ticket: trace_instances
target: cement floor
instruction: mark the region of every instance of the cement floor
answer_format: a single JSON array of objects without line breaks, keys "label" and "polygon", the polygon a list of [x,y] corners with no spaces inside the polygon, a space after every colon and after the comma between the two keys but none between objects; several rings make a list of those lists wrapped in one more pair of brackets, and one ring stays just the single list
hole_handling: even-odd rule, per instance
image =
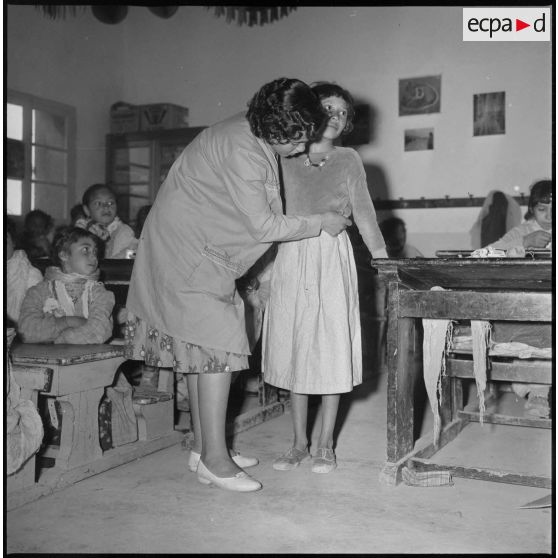
[{"label": "cement floor", "polygon": [[[552,509],[519,509],[523,504],[549,494],[548,489],[456,478],[452,487],[423,488],[407,486],[388,487],[378,482],[386,451],[386,376],[382,375],[365,382],[342,400],[336,450],[339,468],[327,475],[312,474],[308,463],[291,472],[274,471],[271,466],[273,459],[291,445],[291,412],[241,433],[236,438],[235,447],[246,454],[259,456],[260,464],[249,472],[265,486],[260,492],[244,494],[232,493],[198,484],[195,474],[186,471],[187,452],[178,445],[98,475],[7,513],[5,523],[5,550],[9,553],[194,553],[252,554],[257,553],[364,553],[371,554],[398,553],[412,554],[497,553],[503,554],[550,553],[555,551]],[[536,461],[550,463],[552,433],[539,437],[521,437],[518,445],[513,435],[504,433],[504,444],[519,462],[527,455],[537,455]],[[486,454],[487,443],[467,443],[456,458],[477,460]],[[498,451],[492,450],[490,459],[498,459]],[[487,428],[484,435],[495,433]],[[430,428],[426,419],[423,429]]]}]

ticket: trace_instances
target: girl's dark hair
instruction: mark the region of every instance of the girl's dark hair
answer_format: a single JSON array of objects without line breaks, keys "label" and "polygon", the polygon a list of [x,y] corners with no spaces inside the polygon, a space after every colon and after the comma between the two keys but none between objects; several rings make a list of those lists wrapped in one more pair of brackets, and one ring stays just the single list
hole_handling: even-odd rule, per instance
[{"label": "girl's dark hair", "polygon": [[393,216],[385,219],[379,225],[380,230],[385,238],[390,238],[396,231],[400,227],[406,228],[405,222],[401,219],[397,217]]},{"label": "girl's dark hair", "polygon": [[329,82],[316,82],[311,84],[311,88],[315,95],[317,95],[320,101],[326,98],[334,96],[342,98],[347,103],[347,123],[343,131],[343,135],[350,133],[353,129],[353,121],[355,113],[354,105],[354,101],[351,95],[347,90],[336,84]]},{"label": "girl's dark hair", "polygon": [[96,235],[85,229],[78,227],[69,226],[67,227],[61,228],[54,238],[52,246],[51,259],[54,265],[61,267],[62,265],[62,261],[59,256],[60,252],[69,253],[71,245],[83,238],[91,238],[95,243],[95,244],[99,253],[102,248],[102,242]]},{"label": "girl's dark hair", "polygon": [[327,121],[327,116],[323,110],[319,101],[307,84],[297,79],[291,79],[282,77],[266,84],[254,95],[248,105],[247,117],[253,134],[269,143],[286,143],[292,140],[299,140],[305,136],[311,143],[319,138]]},{"label": "girl's dark hair", "polygon": [[78,203],[71,208],[70,213],[70,218],[72,223],[75,223],[78,219],[82,218],[86,218],[86,215],[83,209],[83,205],[80,203]]},{"label": "girl's dark hair", "polygon": [[52,229],[54,225],[54,219],[48,214],[38,208],[27,213],[24,220],[24,236],[34,237],[48,234]]},{"label": "girl's dark hair", "polygon": [[530,189],[530,195],[528,205],[528,210],[525,216],[525,220],[531,220],[534,216],[533,210],[538,203],[543,203],[547,204],[552,202],[552,193],[554,188],[552,180],[542,180],[534,183]]},{"label": "girl's dark hair", "polygon": [[103,183],[95,183],[87,188],[84,193],[82,199],[82,204],[88,207],[94,194],[102,190],[107,190],[116,198],[114,191],[107,185]]},{"label": "girl's dark hair", "polygon": [[14,245],[15,245],[17,240],[16,236],[17,234],[15,221],[9,217],[5,217],[6,234],[9,234],[11,238]]}]

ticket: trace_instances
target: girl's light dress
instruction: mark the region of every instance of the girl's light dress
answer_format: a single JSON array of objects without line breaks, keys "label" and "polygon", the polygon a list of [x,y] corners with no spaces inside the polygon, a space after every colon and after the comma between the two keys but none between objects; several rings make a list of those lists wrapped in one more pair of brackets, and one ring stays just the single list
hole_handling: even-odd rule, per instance
[{"label": "girl's light dress", "polygon": [[[357,273],[351,244],[346,231],[334,237],[323,231],[318,237],[280,244],[271,277],[270,295],[264,316],[262,355],[262,368],[266,382],[277,387],[304,394],[328,394],[348,392],[362,382],[362,353]],[[332,210],[341,212],[346,216],[352,214],[363,240],[370,251],[384,248],[385,244],[377,223],[374,207],[368,191],[364,169],[358,154],[353,149],[339,147],[330,153],[323,167],[305,166],[305,156],[282,160],[287,214],[305,214]]]},{"label": "girl's light dress", "polygon": [[235,280],[244,275],[274,241],[291,240],[319,234],[321,216],[289,217],[282,215],[276,159],[271,147],[252,133],[245,114],[241,113],[202,131],[184,150],[174,163],[160,189],[143,227],[131,278],[126,305],[128,312],[126,332],[128,358],[146,361],[148,365],[173,368],[176,373],[225,373],[247,369],[250,350],[246,330],[244,304],[235,286]]}]

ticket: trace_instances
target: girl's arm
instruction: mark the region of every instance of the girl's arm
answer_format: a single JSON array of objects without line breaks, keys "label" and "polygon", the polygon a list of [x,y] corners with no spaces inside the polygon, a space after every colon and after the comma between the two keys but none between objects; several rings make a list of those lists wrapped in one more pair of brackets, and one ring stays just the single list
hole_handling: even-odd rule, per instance
[{"label": "girl's arm", "polygon": [[112,246],[112,254],[108,257],[111,259],[126,258],[126,250],[129,248],[135,248],[137,245],[137,240],[132,229],[129,225],[122,223],[118,228]]},{"label": "girl's arm", "polygon": [[97,283],[92,289],[89,307],[88,317],[84,323],[76,327],[67,328],[58,335],[54,341],[56,343],[87,344],[101,344],[108,340],[112,335],[113,328],[112,313],[115,303],[114,294],[106,289],[101,283]]},{"label": "girl's arm", "polygon": [[384,240],[378,225],[374,206],[369,193],[364,168],[358,154],[354,151],[355,161],[355,165],[351,167],[352,172],[349,172],[348,188],[354,221],[366,246],[374,258],[387,258],[387,254]]},{"label": "girl's arm", "polygon": [[491,248],[503,250],[507,250],[513,248],[519,247],[523,247],[523,235],[521,231],[520,226],[515,227],[509,231],[497,241],[489,245]]},{"label": "girl's arm", "polygon": [[61,332],[69,326],[69,322],[67,317],[56,317],[52,314],[43,312],[44,303],[50,294],[47,283],[42,282],[28,290],[22,303],[18,325],[18,331],[24,343],[52,343],[58,336]]}]

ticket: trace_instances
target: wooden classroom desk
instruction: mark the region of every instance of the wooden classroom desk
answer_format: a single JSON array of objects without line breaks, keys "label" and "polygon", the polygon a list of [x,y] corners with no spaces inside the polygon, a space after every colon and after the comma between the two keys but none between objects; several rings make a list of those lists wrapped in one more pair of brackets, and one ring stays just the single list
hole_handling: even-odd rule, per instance
[{"label": "wooden classroom desk", "polygon": [[[470,420],[462,410],[461,382],[451,378],[442,377],[442,430],[438,445],[414,442],[414,407],[413,400],[415,380],[422,371],[422,344],[420,322],[422,318],[462,320],[500,320],[552,322],[552,261],[539,259],[474,258],[418,259],[376,259],[371,263],[388,286],[387,358],[388,362],[387,423],[387,460],[380,476],[383,483],[395,485],[401,480],[401,470],[412,458],[427,459],[456,436]],[[478,471],[479,475],[463,469],[455,475],[524,484],[524,480],[504,475],[491,475],[489,471]],[[547,362],[546,367],[535,370],[535,381],[552,384],[551,362]],[[512,381],[523,374],[523,381],[533,381],[534,377],[521,366]],[[552,421],[540,418],[524,425],[549,427]],[[534,486],[550,486],[550,479],[535,478]],[[448,290],[431,290],[432,287],[441,287]],[[500,370],[500,380],[506,375]]]},{"label": "wooden classroom desk", "polygon": [[26,365],[45,366],[52,369],[52,380],[48,391],[43,391],[42,395],[51,396],[59,402],[63,415],[60,447],[56,456],[57,467],[68,469],[87,464],[102,457],[103,453],[99,441],[98,410],[105,388],[113,383],[118,368],[125,359],[123,355],[124,347],[119,345],[89,345],[35,344],[15,343],[12,347],[12,360],[15,365]]},{"label": "wooden classroom desk", "polygon": [[[173,430],[173,407],[168,408],[169,419],[167,428],[151,436],[142,436],[136,441],[103,451],[99,441],[99,405],[107,387],[112,385],[118,368],[125,361],[123,345],[102,344],[96,345],[48,344],[27,344],[14,342],[11,347],[11,356],[16,372],[24,374],[33,368],[52,371],[51,381],[40,388],[40,395],[58,403],[62,412],[60,446],[48,446],[40,451],[39,456],[55,458],[55,466],[42,471],[36,483],[9,495],[7,509],[12,509],[88,477],[178,443],[184,438],[184,433]],[[136,411],[139,426],[141,418]]]}]

